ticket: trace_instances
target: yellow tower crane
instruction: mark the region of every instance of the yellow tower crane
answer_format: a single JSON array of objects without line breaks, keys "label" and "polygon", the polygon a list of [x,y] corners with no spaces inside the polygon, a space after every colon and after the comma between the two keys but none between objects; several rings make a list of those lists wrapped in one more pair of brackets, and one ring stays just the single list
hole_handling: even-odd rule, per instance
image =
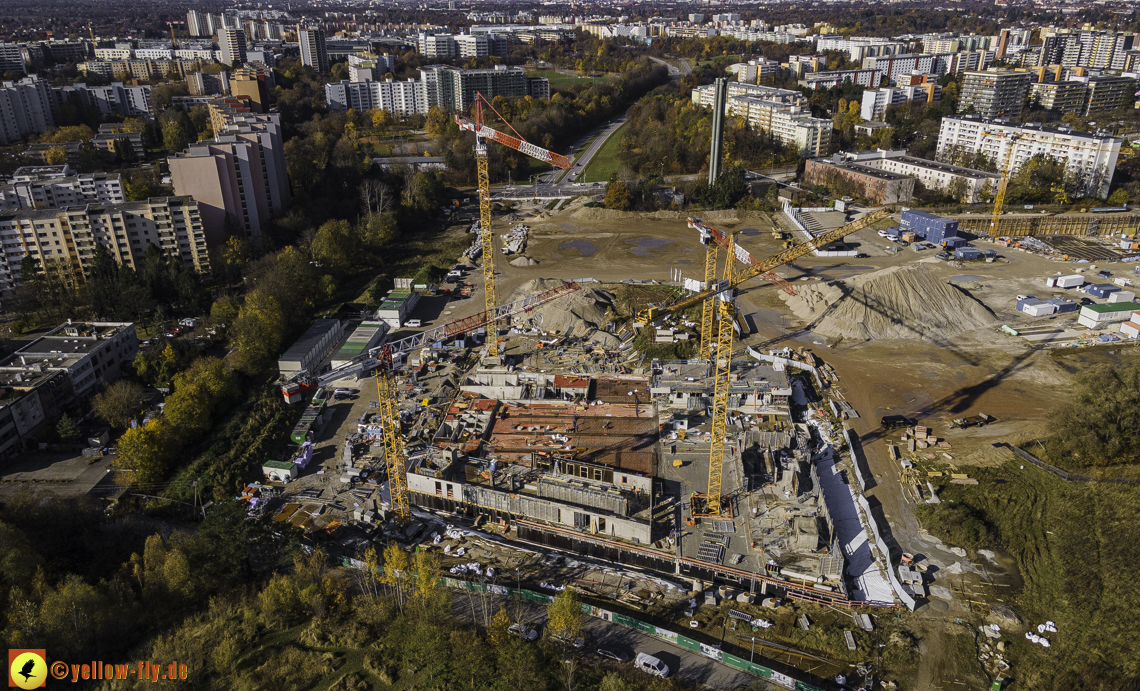
[{"label": "yellow tower crane", "polygon": [[398,401],[398,395],[391,351],[386,344],[377,357],[376,376],[381,424],[389,491],[389,502],[395,523],[402,527],[407,525],[411,517],[407,483],[407,459],[402,437]]},{"label": "yellow tower crane", "polygon": [[[646,308],[637,314],[637,321],[648,327],[654,320],[672,313],[679,312],[700,303],[708,305],[718,298],[719,323],[716,330],[717,344],[712,365],[714,376],[714,394],[712,406],[712,424],[707,493],[704,497],[703,510],[694,507],[693,515],[720,516],[722,509],[721,491],[727,432],[727,415],[735,310],[731,290],[751,278],[770,272],[776,267],[793,261],[833,242],[890,216],[889,209],[879,209],[839,228],[823,233],[807,242],[796,245],[764,260],[755,262],[737,273],[733,272],[734,262],[731,257],[727,260],[723,280],[718,283],[707,285],[703,291],[667,306]],[[728,247],[734,247],[734,238],[727,237]],[[711,334],[712,328],[703,325],[704,332]],[[715,258],[711,266],[715,276]],[[702,333],[702,342],[707,337]],[[703,499],[698,495],[694,499]]]},{"label": "yellow tower crane", "polygon": [[[736,315],[730,287],[720,297],[719,308],[719,321],[717,333],[717,349],[715,355],[714,395],[712,409],[713,413],[708,478],[708,489],[705,505],[705,514],[718,517],[721,513],[721,494],[723,467],[723,459],[726,443],[727,413],[733,332],[733,322]],[[726,261],[723,285],[733,286],[733,269],[734,263],[731,257]],[[730,246],[733,241],[733,236],[729,235]]]},{"label": "yellow tower crane", "polygon": [[[494,253],[488,160],[486,140],[494,141],[562,169],[569,169],[574,166],[569,158],[534,145],[522,138],[480,92],[476,92],[474,101],[475,113],[474,121],[456,113],[455,120],[460,128],[473,132],[476,137],[475,147],[480,215],[480,236],[482,241],[485,305],[487,315],[493,315],[497,306],[497,299],[494,272]],[[484,125],[483,112],[484,104],[519,136],[513,137]],[[488,325],[488,353],[491,357],[498,355],[497,326],[493,319]]]}]

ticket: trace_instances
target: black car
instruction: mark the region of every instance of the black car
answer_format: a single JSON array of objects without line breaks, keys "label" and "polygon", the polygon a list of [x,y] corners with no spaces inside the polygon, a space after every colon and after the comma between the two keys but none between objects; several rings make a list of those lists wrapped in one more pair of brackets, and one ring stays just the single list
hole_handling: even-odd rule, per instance
[{"label": "black car", "polygon": [[1095,304],[1095,301],[1088,297],[1080,298],[1080,302],[1079,304],[1083,306]]},{"label": "black car", "polygon": [[888,415],[881,418],[881,426],[885,429],[890,429],[900,427],[906,427],[915,424],[913,421],[901,415]]},{"label": "black car", "polygon": [[596,650],[596,652],[599,656],[618,662],[626,662],[630,659],[628,654],[622,651],[617,649],[601,647]]}]

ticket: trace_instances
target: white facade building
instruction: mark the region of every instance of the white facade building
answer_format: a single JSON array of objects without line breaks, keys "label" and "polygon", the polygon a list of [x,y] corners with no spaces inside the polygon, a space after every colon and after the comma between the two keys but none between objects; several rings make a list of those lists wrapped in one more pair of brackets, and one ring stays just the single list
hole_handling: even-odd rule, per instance
[{"label": "white facade building", "polygon": [[426,114],[428,110],[426,93],[422,81],[410,79],[405,81],[378,81],[356,82],[345,80],[325,85],[326,100],[331,112],[343,112],[351,108],[361,112],[374,108],[385,110],[402,115]]},{"label": "white facade building", "polygon": [[1034,155],[1043,154],[1066,164],[1066,169],[1084,183],[1083,193],[1090,196],[1107,197],[1119,154],[1122,140],[1107,134],[1094,134],[1078,132],[1068,128],[1048,129],[1037,126],[1016,126],[1003,119],[988,119],[975,116],[946,117],[942,121],[937,150],[938,159],[944,160],[955,152],[984,153],[993,161],[1001,162],[1006,160],[1011,146],[1010,170],[1013,175]]}]

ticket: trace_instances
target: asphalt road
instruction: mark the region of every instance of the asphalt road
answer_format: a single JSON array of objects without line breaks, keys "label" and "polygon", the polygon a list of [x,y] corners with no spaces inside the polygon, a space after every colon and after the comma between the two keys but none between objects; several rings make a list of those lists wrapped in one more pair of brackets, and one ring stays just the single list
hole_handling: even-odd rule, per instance
[{"label": "asphalt road", "polygon": [[656,57],[650,57],[650,59],[667,67],[669,71],[670,76],[675,79],[681,76],[691,74],[691,67],[685,60],[681,60],[681,68],[678,68],[672,64]]},{"label": "asphalt road", "polygon": [[[670,674],[717,689],[735,689],[748,687],[759,678],[734,669],[689,650],[673,646],[641,632],[594,618],[588,618],[585,623],[586,645],[578,654],[591,664],[630,665],[637,653],[644,652],[659,658],[669,666]],[[545,606],[535,603],[488,595],[486,604],[481,601],[484,596],[477,593],[468,594],[453,590],[452,611],[456,618],[482,623],[484,606],[492,617],[504,603],[510,616],[538,629],[541,634],[547,619]],[[593,651],[602,646],[623,650],[630,658],[630,662],[618,663],[601,658]]]},{"label": "asphalt road", "polygon": [[[574,167],[566,171],[558,170],[540,175],[537,185],[507,185],[494,190],[493,196],[500,198],[515,198],[532,196],[545,197],[554,197],[604,191],[604,183],[576,183],[576,179],[609,138],[627,119],[627,115],[623,113],[607,122],[596,138],[586,146],[592,132],[584,136],[573,145],[570,156],[576,161]],[[582,146],[587,148],[579,151]]]}]

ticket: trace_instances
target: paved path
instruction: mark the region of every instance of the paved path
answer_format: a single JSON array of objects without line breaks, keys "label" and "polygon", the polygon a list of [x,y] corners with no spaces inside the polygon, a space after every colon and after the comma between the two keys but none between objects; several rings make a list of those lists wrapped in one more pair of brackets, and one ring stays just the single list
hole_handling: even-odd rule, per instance
[{"label": "paved path", "polygon": [[565,171],[557,170],[539,175],[537,186],[523,184],[502,186],[493,190],[493,198],[555,197],[604,191],[604,183],[577,183],[576,179],[606,142],[627,120],[628,113],[624,113],[610,120],[600,127],[600,133],[587,146],[586,142],[598,129],[592,131],[581,138],[571,147],[569,155],[574,161],[574,167]]},{"label": "paved path", "polygon": [[650,59],[667,67],[671,77],[675,79],[692,73],[691,66],[683,59],[680,60],[681,66],[680,68],[664,60],[654,57],[650,57]]}]

